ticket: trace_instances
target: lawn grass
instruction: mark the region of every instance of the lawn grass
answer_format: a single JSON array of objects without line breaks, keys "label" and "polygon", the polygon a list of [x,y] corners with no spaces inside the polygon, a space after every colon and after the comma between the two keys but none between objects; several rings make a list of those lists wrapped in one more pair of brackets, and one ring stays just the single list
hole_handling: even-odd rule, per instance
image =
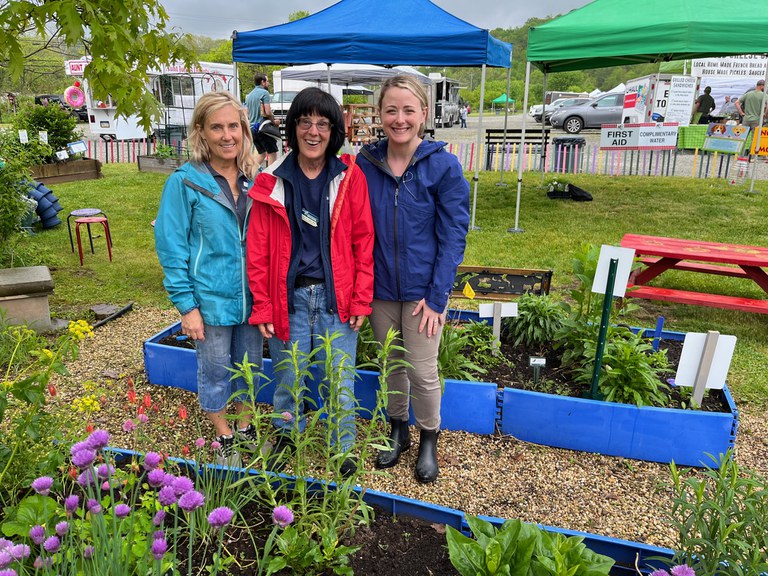
[{"label": "lawn grass", "polygon": [[[594,194],[594,202],[549,200],[540,186],[541,174],[529,173],[524,175],[519,225],[525,232],[508,233],[515,223],[516,174],[505,174],[506,187],[497,186],[499,173],[480,174],[475,224],[481,229],[470,231],[464,264],[519,268],[544,268],[553,270],[552,294],[564,298],[574,280],[571,270],[572,257],[582,243],[618,245],[622,236],[627,232],[741,244],[768,245],[768,203],[762,194],[753,194],[720,180],[650,177],[573,176],[570,181]],[[109,217],[114,243],[114,261],[110,264],[103,239],[96,239],[96,254],[85,253],[85,265],[80,267],[77,254],[71,254],[66,224],[34,235],[27,241],[23,252],[35,254],[24,263],[51,266],[55,284],[52,306],[55,313],[69,318],[82,317],[91,304],[102,303],[169,306],[162,284],[162,273],[155,254],[151,221],[155,218],[165,175],[139,172],[135,165],[108,164],[103,167],[104,179],[51,186],[65,209],[59,214],[63,221],[73,208],[100,207]],[[739,337],[728,383],[738,401],[768,406],[768,318],[764,315],[639,300],[640,309],[633,317],[638,325],[653,326],[659,314],[665,316],[668,329],[684,331],[716,330]],[[767,297],[756,284],[747,280],[695,273],[667,272],[653,283],[659,286],[756,298]]]}]

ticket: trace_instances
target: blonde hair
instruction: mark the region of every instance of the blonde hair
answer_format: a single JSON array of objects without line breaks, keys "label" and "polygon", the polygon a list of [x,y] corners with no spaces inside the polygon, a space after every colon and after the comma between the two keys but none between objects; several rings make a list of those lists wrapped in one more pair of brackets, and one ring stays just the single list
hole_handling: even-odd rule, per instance
[{"label": "blonde hair", "polygon": [[218,91],[204,94],[199,100],[194,110],[191,122],[188,140],[188,146],[192,160],[201,163],[210,161],[210,150],[206,141],[202,136],[202,131],[210,115],[229,105],[237,110],[243,138],[241,148],[236,159],[236,163],[239,169],[251,180],[255,178],[258,168],[252,152],[253,143],[249,121],[242,104],[229,91]]},{"label": "blonde hair", "polygon": [[[419,100],[422,109],[428,109],[428,96],[426,90],[422,84],[417,80],[415,76],[409,75],[399,75],[388,78],[381,86],[378,103],[379,110],[381,110],[384,97],[389,89],[394,88],[399,88],[407,90],[413,94]],[[419,128],[419,137],[422,137],[426,127],[424,122]]]}]

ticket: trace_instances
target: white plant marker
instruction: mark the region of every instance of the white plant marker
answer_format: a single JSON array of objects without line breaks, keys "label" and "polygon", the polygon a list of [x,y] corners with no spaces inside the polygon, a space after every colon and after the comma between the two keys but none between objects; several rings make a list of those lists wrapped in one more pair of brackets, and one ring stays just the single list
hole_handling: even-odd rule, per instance
[{"label": "white plant marker", "polygon": [[495,302],[486,304],[480,304],[479,309],[479,318],[493,318],[493,347],[494,353],[498,353],[500,345],[500,331],[502,318],[507,317],[516,317],[518,314],[518,306],[516,302]]}]

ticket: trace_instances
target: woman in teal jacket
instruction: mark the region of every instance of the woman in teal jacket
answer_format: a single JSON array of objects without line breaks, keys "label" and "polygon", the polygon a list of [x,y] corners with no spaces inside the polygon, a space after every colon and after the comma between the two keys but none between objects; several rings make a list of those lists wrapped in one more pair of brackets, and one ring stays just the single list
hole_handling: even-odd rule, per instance
[{"label": "woman in teal jacket", "polygon": [[[250,421],[251,414],[245,406],[247,387],[242,378],[231,380],[231,369],[247,355],[249,363],[261,366],[262,338],[257,328],[247,324],[252,302],[247,280],[245,257],[246,230],[251,200],[246,196],[257,170],[251,151],[250,127],[242,105],[229,92],[210,92],[200,99],[193,113],[188,144],[192,160],[175,171],[165,183],[155,227],[156,252],[165,274],[164,284],[171,300],[181,315],[182,333],[195,341],[198,367],[197,374],[198,397],[202,409],[213,425],[219,445],[217,459],[219,464],[237,466],[240,460],[236,447],[236,436],[245,443],[253,443],[257,437]],[[226,415],[228,401],[234,392],[239,392],[234,404],[238,418],[236,434],[231,428]]]}]

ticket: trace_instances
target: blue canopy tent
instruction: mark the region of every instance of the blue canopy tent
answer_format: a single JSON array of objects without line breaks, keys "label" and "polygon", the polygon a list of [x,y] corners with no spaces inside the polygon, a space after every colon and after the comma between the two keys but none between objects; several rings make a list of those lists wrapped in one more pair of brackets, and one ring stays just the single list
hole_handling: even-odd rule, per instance
[{"label": "blue canopy tent", "polygon": [[[427,0],[388,0],[378,5],[366,0],[342,0],[319,12],[294,22],[251,31],[233,32],[233,61],[268,64],[354,63],[359,64],[441,66],[482,66],[480,114],[477,142],[478,151],[482,142],[482,119],[486,66],[511,68],[511,45],[494,38],[489,31],[474,26],[450,14]],[[479,171],[479,161],[476,166],[472,223],[473,229]]]}]

